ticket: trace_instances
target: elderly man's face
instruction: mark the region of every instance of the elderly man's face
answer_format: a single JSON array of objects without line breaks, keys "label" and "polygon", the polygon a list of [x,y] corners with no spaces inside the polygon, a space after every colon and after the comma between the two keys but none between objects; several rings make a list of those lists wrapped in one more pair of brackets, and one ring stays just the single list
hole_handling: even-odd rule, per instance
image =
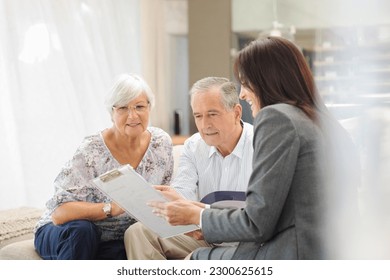
[{"label": "elderly man's face", "polygon": [[232,140],[233,131],[237,129],[237,125],[240,125],[241,113],[241,109],[236,106],[233,110],[229,111],[224,107],[219,89],[217,87],[205,92],[199,92],[193,95],[192,100],[192,106],[193,114],[197,128],[205,142],[211,146],[215,146],[219,151],[223,150],[223,147],[229,144],[237,139]]}]

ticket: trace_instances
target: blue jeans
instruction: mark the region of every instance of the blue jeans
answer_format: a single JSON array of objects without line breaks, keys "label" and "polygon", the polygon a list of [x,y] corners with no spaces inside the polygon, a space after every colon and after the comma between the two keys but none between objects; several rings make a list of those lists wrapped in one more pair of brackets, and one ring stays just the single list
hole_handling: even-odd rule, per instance
[{"label": "blue jeans", "polygon": [[123,260],[127,259],[123,240],[115,240],[103,242],[100,239],[101,234],[98,228],[94,223],[87,220],[76,220],[60,225],[55,225],[51,223],[45,225],[39,228],[35,234],[34,244],[37,252],[43,259],[50,260],[91,260],[95,259],[102,260]]}]

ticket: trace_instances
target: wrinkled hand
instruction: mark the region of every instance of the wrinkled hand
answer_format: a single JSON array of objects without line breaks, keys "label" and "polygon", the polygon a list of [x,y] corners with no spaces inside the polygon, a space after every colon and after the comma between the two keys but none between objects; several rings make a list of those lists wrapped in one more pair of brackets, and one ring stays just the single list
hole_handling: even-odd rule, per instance
[{"label": "wrinkled hand", "polygon": [[201,230],[197,230],[190,232],[184,234],[191,237],[197,240],[204,240],[204,238],[203,234]]},{"label": "wrinkled hand", "polygon": [[156,185],[152,187],[156,188],[154,189],[161,191],[164,197],[171,201],[177,200],[179,199],[183,199],[183,197],[173,188],[169,186],[163,185]]},{"label": "wrinkled hand", "polygon": [[200,218],[200,213],[202,209],[197,203],[187,200],[179,199],[181,200],[177,200],[169,202],[154,201],[148,202],[147,206],[153,207],[153,213],[163,218],[172,225],[180,225],[199,224]]},{"label": "wrinkled hand", "polygon": [[125,211],[114,202],[111,202],[111,214],[113,217],[123,214]]}]

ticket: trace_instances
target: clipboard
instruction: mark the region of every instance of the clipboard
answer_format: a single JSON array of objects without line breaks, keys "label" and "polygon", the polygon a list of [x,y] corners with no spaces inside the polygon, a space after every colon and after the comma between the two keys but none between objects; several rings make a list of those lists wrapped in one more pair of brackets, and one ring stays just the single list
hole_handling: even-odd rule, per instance
[{"label": "clipboard", "polygon": [[128,164],[110,171],[99,176],[92,180],[96,187],[109,197],[130,215],[161,237],[165,238],[174,236],[199,229],[199,227],[195,225],[173,226],[171,225],[164,219],[155,215],[152,211],[152,207],[145,205],[149,201],[169,201],[129,165]]}]

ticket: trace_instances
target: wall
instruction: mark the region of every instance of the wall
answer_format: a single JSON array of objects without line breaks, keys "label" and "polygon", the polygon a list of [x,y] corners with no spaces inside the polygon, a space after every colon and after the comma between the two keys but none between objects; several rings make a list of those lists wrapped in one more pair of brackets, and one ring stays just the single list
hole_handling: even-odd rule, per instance
[{"label": "wall", "polygon": [[232,0],[232,32],[241,32],[267,29],[272,27],[272,23],[275,19],[274,6],[275,3],[277,7],[277,20],[287,26],[293,25],[297,28],[305,29],[324,28],[330,28],[340,26],[363,25],[375,25],[389,23],[390,21],[389,13],[390,9],[390,1],[384,0],[373,0],[369,1],[363,0],[260,0]]},{"label": "wall", "polygon": [[[230,55],[231,37],[231,0],[188,0],[188,17],[189,61],[189,80],[190,86],[198,80],[207,76],[213,76],[230,77],[231,65]],[[190,120],[190,134],[197,131],[192,117]]]}]

